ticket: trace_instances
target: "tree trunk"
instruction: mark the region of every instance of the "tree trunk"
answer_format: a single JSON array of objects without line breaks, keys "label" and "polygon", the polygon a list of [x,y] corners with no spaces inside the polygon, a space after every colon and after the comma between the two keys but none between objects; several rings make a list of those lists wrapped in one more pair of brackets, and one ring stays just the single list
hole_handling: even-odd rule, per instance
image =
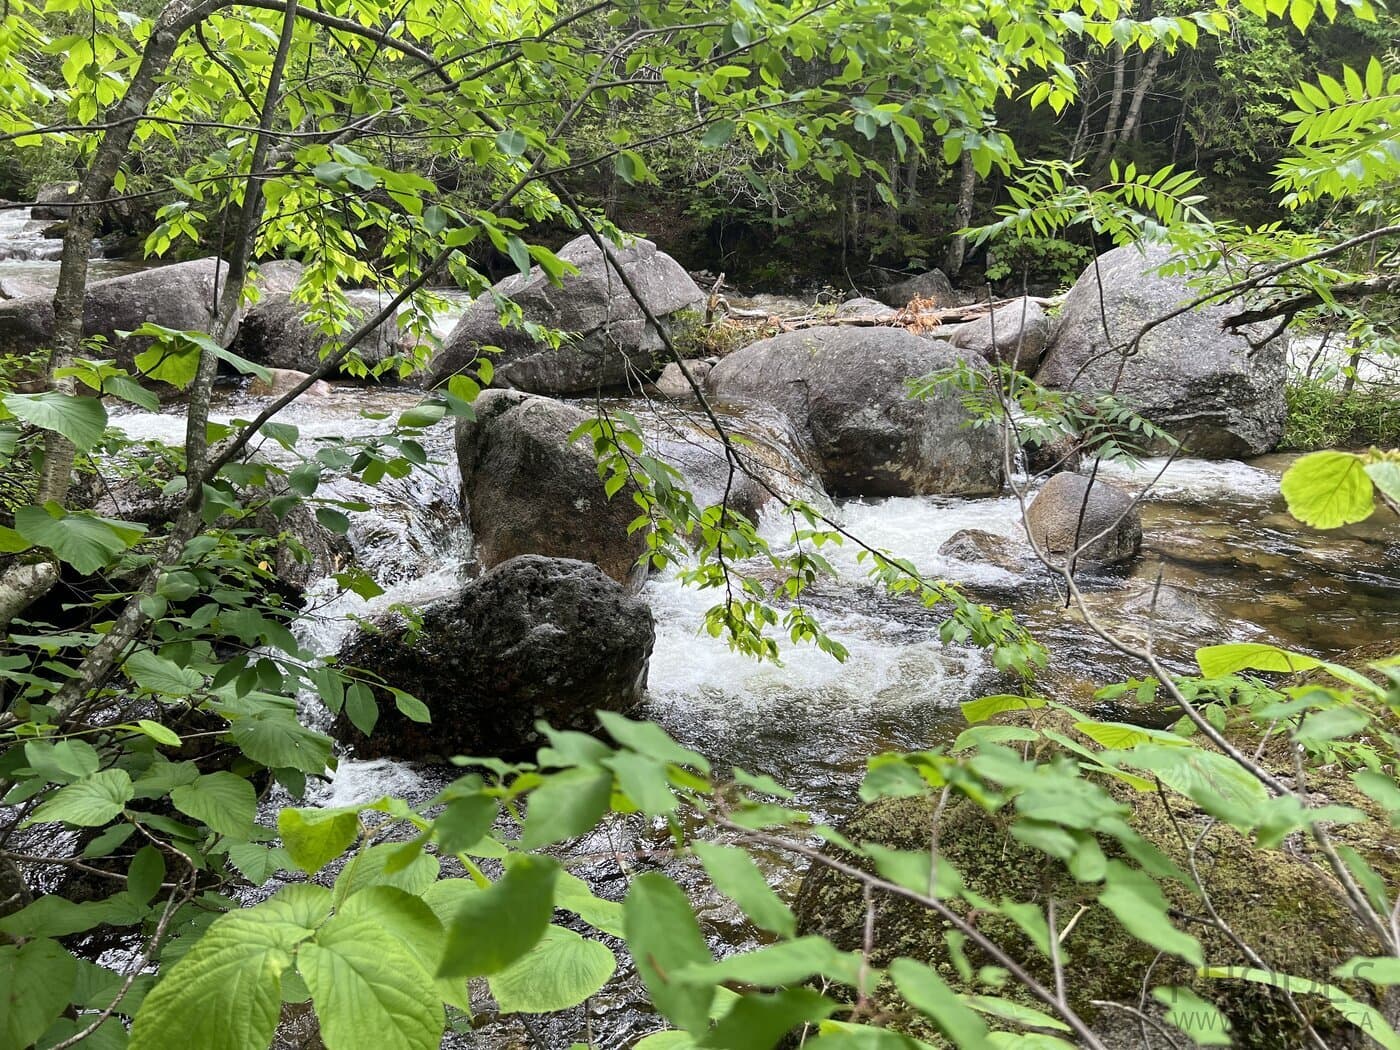
[{"label": "tree trunk", "polygon": [[1095,157],[1095,166],[1101,166],[1107,161],[1117,143],[1117,133],[1125,80],[1126,56],[1120,44],[1114,46],[1113,85],[1111,93],[1109,110],[1105,124],[1103,137]]},{"label": "tree trunk", "polygon": [[943,268],[949,279],[956,279],[962,268],[966,252],[967,238],[961,231],[971,223],[976,182],[976,173],[970,152],[964,150],[961,157],[959,192],[953,220],[954,233],[946,251]]},{"label": "tree trunk", "polygon": [[1152,52],[1136,79],[1128,110],[1120,134],[1122,140],[1135,141],[1139,140],[1141,128],[1140,121],[1145,99],[1156,77],[1165,50],[1159,44]]}]

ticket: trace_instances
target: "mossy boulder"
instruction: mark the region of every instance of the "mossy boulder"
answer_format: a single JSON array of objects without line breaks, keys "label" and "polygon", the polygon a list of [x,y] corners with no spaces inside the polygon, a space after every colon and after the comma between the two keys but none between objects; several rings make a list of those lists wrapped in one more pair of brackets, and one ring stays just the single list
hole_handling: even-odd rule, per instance
[{"label": "mossy boulder", "polygon": [[[1300,1024],[1282,995],[1256,983],[1198,977],[1191,966],[1130,936],[1097,898],[1099,885],[1078,883],[1061,863],[1012,837],[1007,813],[990,814],[964,799],[945,806],[939,826],[939,855],[957,869],[971,890],[993,900],[1056,902],[1069,1003],[1113,1046],[1142,1045],[1138,1022],[1126,1013],[1094,1003],[1139,1004],[1146,988],[1148,1010],[1159,1010],[1149,994],[1154,987],[1186,986],[1217,1004],[1232,1023],[1236,1048],[1275,1048],[1306,1045]],[[1131,809],[1130,825],[1187,872],[1194,865],[1220,918],[1276,973],[1334,982],[1331,970],[1352,957],[1377,953],[1378,946],[1362,931],[1324,865],[1314,862],[1304,844],[1291,841],[1284,849],[1262,850],[1237,831],[1210,819],[1184,797],[1139,792],[1114,782],[1111,792]],[[933,965],[957,990],[1006,995],[1042,1009],[1024,990],[1009,985],[999,993],[961,977],[944,939],[951,926],[915,902],[876,893],[875,962],[882,965],[901,955]],[[858,949],[863,942],[866,907],[857,881],[816,865],[805,880],[796,905],[802,932],[823,934],[843,949]],[[926,853],[938,801],[921,796],[879,800],[860,809],[842,830],[849,840]],[[1200,938],[1208,965],[1247,966],[1252,963],[1229,937],[1208,921],[1206,900],[1178,882],[1164,884],[1176,926]],[[979,929],[1048,986],[1054,981],[1051,964],[1009,918],[988,913],[969,916]],[[1337,838],[1365,855],[1394,889],[1400,864],[1383,821],[1334,830]],[[1316,996],[1299,996],[1295,999],[1329,1047],[1368,1045],[1365,1036]],[[1314,784],[1330,801],[1366,809],[1369,805],[1339,772],[1320,775]],[[1362,986],[1346,986],[1353,995],[1394,1015],[1394,1004],[1379,1003]],[[993,961],[968,948],[968,959],[975,968]],[[910,1021],[911,1034],[929,1037],[917,1021]],[[1114,855],[1114,844],[1104,841],[1105,852]]]}]

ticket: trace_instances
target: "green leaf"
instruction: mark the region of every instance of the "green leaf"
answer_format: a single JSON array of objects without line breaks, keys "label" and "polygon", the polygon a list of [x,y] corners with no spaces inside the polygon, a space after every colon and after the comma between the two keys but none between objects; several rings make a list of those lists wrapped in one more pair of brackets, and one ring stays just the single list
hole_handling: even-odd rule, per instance
[{"label": "green leaf", "polygon": [[749,993],[740,998],[722,1018],[710,1034],[699,1044],[705,1047],[721,1047],[727,1050],[770,1050],[800,1026],[825,1019],[839,1008],[837,1003],[813,989],[800,987],[781,990],[773,994]]},{"label": "green leaf", "polygon": [[56,432],[66,438],[80,451],[85,451],[97,444],[106,429],[108,416],[99,398],[49,391],[44,393],[27,394],[15,393],[4,396],[0,401],[14,416],[39,428]]},{"label": "green leaf", "polygon": [[397,853],[404,847],[402,843],[390,842],[373,845],[360,851],[346,866],[336,881],[335,890],[338,899],[344,899],[369,887],[390,886],[415,895],[421,894],[436,881],[440,868],[437,857],[419,852],[409,863],[401,866],[395,862]]},{"label": "green leaf", "polygon": [[144,1000],[132,1024],[130,1050],[244,1050],[267,1047],[271,1041],[281,1009],[281,975],[291,967],[296,948],[309,938],[329,908],[329,892],[317,886],[296,886],[283,891],[265,904],[220,916],[176,965],[167,971]]},{"label": "green leaf", "polygon": [[434,821],[434,833],[441,851],[448,854],[459,853],[475,845],[489,832],[499,812],[499,804],[496,799],[483,793],[478,793],[451,800]]},{"label": "green leaf", "polygon": [[319,524],[333,533],[343,536],[348,532],[350,525],[349,517],[341,511],[328,507],[318,507],[315,511],[315,516]]},{"label": "green leaf", "polygon": [[1195,1046],[1231,1046],[1230,1023],[1214,1004],[1202,998],[1187,986],[1173,986],[1153,988],[1153,997],[1167,1008],[1164,1020],[1186,1034]]},{"label": "green leaf", "polygon": [[1351,453],[1332,451],[1323,451],[1306,455],[1297,460],[1283,475],[1281,486],[1290,514],[1307,525],[1321,529],[1330,529],[1364,520],[1374,511],[1374,486],[1361,457]]},{"label": "green leaf", "polygon": [[972,701],[964,702],[960,705],[964,717],[968,722],[973,724],[985,721],[996,715],[1007,711],[1043,708],[1046,704],[1043,699],[1010,695],[993,695]]},{"label": "green leaf", "polygon": [[561,870],[555,889],[555,906],[571,912],[595,928],[618,937],[625,937],[624,915],[622,903],[596,897],[583,879]]},{"label": "green leaf", "polygon": [[145,526],[101,517],[91,513],[67,513],[55,503],[45,507],[21,507],[16,510],[14,516],[16,531],[29,543],[52,550],[56,556],[82,574],[91,575],[104,567],[114,558],[140,539],[146,530]]},{"label": "green leaf", "polygon": [[135,367],[147,378],[163,382],[180,389],[188,387],[196,376],[202,351],[200,346],[191,340],[182,338],[173,332],[171,337],[160,338],[145,350],[137,354],[134,359]]},{"label": "green leaf", "polygon": [[148,719],[139,719],[135,724],[136,728],[143,734],[159,744],[172,747],[180,747],[182,743],[180,736],[172,730],[161,724]]},{"label": "green leaf", "polygon": [[123,669],[132,682],[145,691],[173,697],[187,697],[204,685],[204,677],[193,669],[184,668],[148,649],[141,649],[132,653],[123,663]]},{"label": "green leaf", "polygon": [[500,132],[496,137],[496,147],[509,157],[520,157],[528,147],[528,140],[524,133],[516,129],[508,129]]},{"label": "green leaf", "polygon": [[548,1013],[568,1009],[578,1005],[600,990],[615,973],[616,961],[612,952],[603,944],[584,938],[574,931],[550,925],[538,943],[516,962],[488,978],[488,984],[502,1014],[519,1013]]},{"label": "green leaf", "polygon": [[230,772],[220,771],[201,776],[194,784],[177,787],[170,794],[172,804],[181,812],[203,823],[219,834],[238,839],[247,839],[253,831],[257,805],[256,792],[249,781]]},{"label": "green leaf", "polygon": [[1180,957],[1198,967],[1204,964],[1202,949],[1197,939],[1175,928],[1167,917],[1167,903],[1159,886],[1145,873],[1116,860],[1109,860],[1105,878],[1106,886],[1098,901],[1110,910],[1126,930],[1135,937],[1160,950]]},{"label": "green leaf", "polygon": [[526,954],[543,936],[554,910],[553,891],[560,867],[552,858],[516,854],[508,864],[504,875],[486,890],[466,896],[448,927],[448,941],[438,973],[442,977],[472,977],[488,975],[501,971]]},{"label": "green leaf", "polygon": [[746,952],[730,955],[717,962],[693,964],[669,971],[677,984],[698,985],[714,985],[724,981],[769,986],[798,984],[816,976],[823,976],[840,983],[854,986],[859,979],[860,961],[857,955],[839,950],[823,937],[810,935],[793,940],[780,941]]},{"label": "green leaf", "polygon": [[236,745],[251,760],[272,769],[293,769],[310,774],[320,774],[325,770],[331,759],[332,742],[329,738],[300,724],[293,711],[264,710],[249,718],[241,718],[232,725],[230,733]]},{"label": "green leaf", "polygon": [[314,874],[331,861],[342,855],[361,833],[358,811],[354,806],[339,809],[285,808],[278,815],[278,828],[285,848],[297,867],[309,874]]},{"label": "green leaf", "polygon": [[1318,667],[1323,662],[1310,656],[1263,643],[1234,643],[1204,647],[1197,650],[1195,655],[1203,676],[1213,678],[1232,674],[1248,669],[1274,672],[1293,673]]},{"label": "green leaf", "polygon": [[1383,460],[1366,465],[1365,469],[1375,488],[1379,490],[1394,503],[1400,503],[1400,463],[1393,460]]},{"label": "green leaf", "polygon": [[166,872],[164,858],[157,848],[148,844],[137,851],[128,869],[127,882],[127,890],[134,899],[147,904],[158,892]]},{"label": "green leaf", "polygon": [[371,689],[364,682],[355,682],[346,690],[344,709],[346,715],[354,726],[367,737],[372,735],[379,716],[379,710]]},{"label": "green leaf", "polygon": [[722,119],[709,126],[701,140],[701,145],[707,148],[718,148],[728,143],[734,135],[737,125],[733,120]]},{"label": "green leaf", "polygon": [[94,773],[60,790],[36,809],[23,826],[40,823],[61,821],[75,826],[96,827],[105,824],[119,815],[134,796],[134,789],[128,773],[121,769],[110,769]]},{"label": "green leaf", "polygon": [[1380,1012],[1368,1005],[1360,1002],[1335,986],[1288,974],[1243,967],[1202,967],[1201,976],[1217,979],[1233,979],[1249,981],[1281,989],[1295,995],[1316,995],[1325,998],[1334,1009],[1373,1040],[1387,1050],[1400,1050],[1400,1037]]},{"label": "green leaf", "polygon": [[8,1050],[21,1050],[32,1045],[49,1027],[68,1004],[78,969],[77,960],[54,940],[37,939],[20,946],[0,945],[0,1046]]},{"label": "green leaf", "polygon": [[746,850],[698,841],[693,847],[718,890],[738,903],[748,918],[761,928],[784,937],[794,937],[796,932],[796,920],[790,908],[779,898]]},{"label": "green leaf", "polygon": [[297,970],[310,990],[324,1042],[336,1050],[438,1050],[446,1021],[434,981],[411,951],[370,912],[344,912],[335,915],[316,932],[315,940],[302,946],[297,957]]},{"label": "green leaf", "polygon": [[637,968],[657,1009],[673,1022],[692,1033],[703,1032],[708,1026],[708,1015],[714,992],[713,984],[677,984],[671,976],[685,966],[711,963],[712,957],[684,892],[666,876],[656,872],[646,872],[634,879],[624,902],[624,916],[627,942]]},{"label": "green leaf", "polygon": [[980,1016],[965,1004],[931,967],[907,958],[897,958],[890,964],[889,972],[903,998],[933,1022],[937,1028],[960,1048],[979,1048],[985,1045],[987,1029]]},{"label": "green leaf", "polygon": [[608,808],[612,789],[613,776],[610,771],[593,767],[581,767],[550,775],[541,786],[530,794],[520,847],[527,850],[579,836],[593,829]]},{"label": "green leaf", "polygon": [[597,716],[606,731],[621,745],[648,757],[661,761],[691,768],[706,774],[710,771],[710,763],[700,754],[677,743],[662,729],[653,723],[632,720],[611,711],[598,711]]}]

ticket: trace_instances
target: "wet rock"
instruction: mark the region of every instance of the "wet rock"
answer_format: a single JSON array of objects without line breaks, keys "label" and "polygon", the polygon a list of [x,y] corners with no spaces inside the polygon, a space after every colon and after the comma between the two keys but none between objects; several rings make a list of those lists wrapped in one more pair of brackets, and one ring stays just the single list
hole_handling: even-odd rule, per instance
[{"label": "wet rock", "polygon": [[1030,373],[1038,366],[1052,331],[1051,322],[1042,307],[1032,299],[1023,298],[998,308],[985,317],[959,325],[951,334],[945,337],[953,346],[974,351],[990,362],[1011,364],[1014,360],[1018,369]]},{"label": "wet rock", "polygon": [[[473,361],[483,345],[502,348],[493,358],[497,384],[530,392],[560,396],[621,387],[631,382],[636,372],[651,373],[663,344],[607,260],[586,235],[569,242],[557,254],[580,270],[555,287],[538,267],[527,276],[515,275],[495,285],[493,295],[510,297],[522,310],[525,321],[574,334],[572,339],[556,350],[536,341],[520,328],[502,329],[492,295],[480,297],[465,312],[429,369],[429,383],[438,384]],[[612,249],[654,317],[673,328],[704,307],[705,295],[680,265],[649,241],[640,238],[624,249]]]},{"label": "wet rock", "polygon": [[[310,377],[307,373],[289,369],[274,368],[268,369],[269,379],[254,376],[246,390],[249,395],[257,397],[278,397],[288,393]],[[319,399],[330,395],[332,387],[324,381],[318,379],[299,396]]]},{"label": "wet rock", "polygon": [[642,700],[655,633],[650,608],[591,564],[570,559],[524,556],[505,561],[451,597],[423,608],[421,628],[410,637],[402,620],[386,619],[352,637],[340,654],[341,664],[362,668],[425,702],[432,714],[432,724],[413,723],[398,713],[392,700],[381,698],[379,725],[368,739],[342,719],[336,731],[363,757],[389,756],[418,759],[459,754],[517,756],[532,753],[540,741],[534,723],[543,718],[559,729],[597,730],[596,709],[629,712]]},{"label": "wet rock", "polygon": [[693,360],[684,362],[684,373],[681,364],[672,362],[665,366],[655,383],[658,393],[667,398],[674,400],[693,398],[693,391],[684,374],[689,374],[702,389],[713,364],[704,360]]},{"label": "wet rock", "polygon": [[33,296],[38,297],[47,296],[52,299],[52,290],[42,282],[37,280],[27,279],[21,276],[8,275],[0,277],[0,299],[19,299]]},{"label": "wet rock", "polygon": [[[1212,305],[1172,319],[1149,332],[1126,362],[1112,349],[1130,342],[1144,323],[1166,315],[1197,295],[1181,277],[1161,277],[1153,271],[1170,258],[1166,249],[1126,246],[1108,252],[1086,270],[1068,294],[1053,343],[1036,378],[1044,386],[1093,393],[1118,389],[1123,400],[1185,444],[1189,455],[1211,458],[1238,458],[1266,453],[1280,441],[1285,415],[1286,338],[1276,338],[1253,350],[1246,336],[1223,331],[1220,324],[1231,308]],[[1246,329],[1256,342],[1269,333],[1262,326]]]},{"label": "wet rock", "polygon": [[[962,799],[945,807],[939,827],[939,855],[957,871],[970,890],[994,900],[1030,901],[1042,909],[1051,898],[1072,928],[1059,942],[1069,1003],[1113,1048],[1141,1045],[1137,1027],[1120,1041],[1119,1012],[1094,1005],[1100,1001],[1138,1005],[1142,986],[1186,986],[1217,1003],[1233,1024],[1236,1048],[1255,1050],[1301,1045],[1305,1040],[1285,1000],[1266,986],[1243,981],[1207,981],[1187,964],[1130,937],[1108,909],[1091,904],[1098,887],[1076,881],[1061,863],[1010,835],[1009,808],[992,815]],[[1178,865],[1189,869],[1183,840],[1196,846],[1195,861],[1213,905],[1225,921],[1276,972],[1329,982],[1332,969],[1354,955],[1369,955],[1375,948],[1314,859],[1283,850],[1265,850],[1179,796],[1137,792],[1127,786],[1108,783],[1134,829]],[[876,892],[873,963],[881,967],[899,955],[928,962],[959,992],[986,991],[961,979],[943,940],[947,925],[914,902]],[[800,933],[824,934],[845,950],[859,950],[863,944],[866,909],[863,891],[855,879],[813,864],[796,902]],[[914,797],[882,800],[861,808],[841,830],[850,839],[927,856],[937,799]],[[1006,951],[1040,981],[1054,981],[1049,961],[1008,917],[981,913],[974,919],[978,930]],[[1307,997],[1298,997],[1328,1046],[1362,1046],[1367,1038],[1344,1018]],[[1200,938],[1210,965],[1252,965],[1232,940],[1206,923],[1177,924]],[[1387,884],[1395,886],[1396,862],[1383,843],[1366,840],[1364,831],[1337,828],[1337,834],[1379,867]],[[1372,809],[1339,771],[1321,782],[1329,801]],[[1175,880],[1160,881],[1170,906],[1187,915],[1201,915],[1200,898]],[[1013,980],[1001,993],[1038,1007]],[[907,1019],[895,1025],[917,1036],[931,1034]],[[975,968],[992,961],[971,948],[968,959]],[[1073,738],[1072,719],[1065,718],[1055,727]],[[1100,839],[1110,858],[1119,855],[1114,842]],[[1353,985],[1349,990],[1369,1001],[1372,993]],[[870,861],[841,856],[867,870]]]},{"label": "wet rock", "polygon": [[1108,566],[1128,560],[1137,554],[1142,542],[1141,515],[1130,494],[1101,479],[1090,480],[1080,474],[1060,473],[1053,476],[1036,495],[1027,510],[1026,521],[1031,537],[1048,554],[1065,556],[1085,544],[1076,561],[1082,565]]},{"label": "wet rock", "polygon": [[40,186],[35,195],[35,204],[30,213],[33,220],[62,221],[67,219],[71,210],[70,204],[76,199],[79,186],[78,181],[48,183]]},{"label": "wet rock", "polygon": [[879,300],[892,308],[903,308],[916,299],[930,303],[935,308],[944,308],[958,305],[958,299],[947,276],[940,270],[935,268],[927,272],[890,285],[878,293]]},{"label": "wet rock", "polygon": [[897,309],[871,298],[860,297],[842,302],[834,314],[838,318],[847,318],[858,317],[885,320],[894,318],[899,313]]},{"label": "wet rock", "polygon": [[978,529],[963,529],[955,533],[939,547],[938,553],[942,556],[971,564],[992,566],[1013,573],[1021,573],[1026,567],[1026,552],[1017,549],[1016,541],[1010,537]]},{"label": "wet rock", "polygon": [[1027,471],[1033,475],[1054,474],[1062,471],[1075,472],[1080,468],[1082,461],[1079,439],[1075,435],[1064,434],[1043,442],[1026,441],[1022,446]]},{"label": "wet rock", "polygon": [[593,562],[620,583],[638,587],[646,573],[637,560],[647,550],[644,530],[629,534],[628,527],[639,513],[629,484],[609,500],[587,438],[571,443],[570,434],[593,415],[576,406],[516,391],[488,390],[475,401],[475,419],[457,421],[456,440],[465,501],[473,535],[475,559],[486,569],[526,553]]},{"label": "wet rock", "polygon": [[729,355],[717,365],[708,378],[711,392],[723,401],[767,403],[784,413],[814,453],[824,485],[834,495],[986,494],[999,490],[1001,482],[1001,438],[996,428],[968,428],[969,415],[954,391],[918,401],[908,397],[907,381],[953,365],[964,355],[946,344],[894,328],[819,327],[777,335]]},{"label": "wet rock", "polygon": [[[135,330],[148,321],[176,330],[208,331],[212,323],[215,298],[215,272],[218,267],[220,288],[228,265],[210,258],[165,266],[89,283],[84,302],[84,337],[104,336],[108,343],[96,356],[114,357],[120,366],[134,371],[134,358],[151,344],[150,338],[121,339],[116,333]],[[22,355],[49,344],[55,332],[52,294],[41,294],[0,302],[0,353]]]},{"label": "wet rock", "polygon": [[[245,314],[231,349],[252,362],[273,368],[312,373],[321,367],[323,352],[331,341],[319,323],[308,317],[308,305],[292,300],[289,293],[275,290],[286,283],[286,273],[274,273],[274,286]],[[372,368],[400,351],[399,332],[393,319],[381,323],[356,348],[357,357]],[[350,290],[346,294],[350,309],[342,333],[349,336],[364,321],[378,313],[387,300],[381,293],[371,290]]]}]

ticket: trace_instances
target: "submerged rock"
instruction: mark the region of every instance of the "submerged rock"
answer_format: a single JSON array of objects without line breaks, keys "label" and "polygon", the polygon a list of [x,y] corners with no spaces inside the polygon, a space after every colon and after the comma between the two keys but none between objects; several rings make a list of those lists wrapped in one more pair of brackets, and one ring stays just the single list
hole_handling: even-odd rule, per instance
[{"label": "submerged rock", "polygon": [[1030,536],[1048,555],[1067,555],[1084,545],[1076,559],[1079,564],[1106,566],[1129,560],[1137,554],[1142,542],[1141,514],[1130,494],[1101,479],[1091,480],[1080,474],[1063,472],[1053,476],[1036,495],[1027,510],[1026,523]]},{"label": "submerged rock", "polygon": [[1014,573],[1022,572],[1026,568],[1027,552],[1019,551],[1015,540],[1007,536],[978,529],[963,529],[955,533],[939,547],[938,553],[943,556],[970,564],[990,566]]},{"label": "submerged rock", "polygon": [[[653,373],[663,344],[610,264],[589,237],[583,235],[566,244],[557,254],[580,271],[562,279],[562,286],[553,285],[539,268],[501,281],[490,293],[474,301],[458,322],[429,369],[429,385],[439,384],[477,358],[483,345],[501,348],[494,356],[496,383],[529,392],[559,396],[623,387],[640,373]],[[629,247],[612,250],[653,316],[671,328],[680,324],[688,313],[704,309],[705,295],[679,264],[649,241],[637,238]],[[520,307],[524,321],[573,334],[571,339],[556,350],[536,340],[520,327],[501,328],[495,296],[507,297]]]},{"label": "submerged rock", "polygon": [[[987,494],[1001,488],[1001,431],[992,427],[974,429],[956,391],[945,391],[921,400],[910,399],[907,382],[954,365],[965,356],[947,344],[894,328],[820,327],[780,334],[725,357],[709,375],[709,390],[722,401],[767,403],[783,412],[813,451],[825,487],[834,495]],[[987,364],[977,360],[971,366],[985,372]]]},{"label": "submerged rock", "polygon": [[1257,325],[1237,334],[1222,330],[1222,321],[1231,311],[1228,306],[1208,306],[1177,317],[1153,329],[1125,361],[1119,349],[1133,339],[1145,323],[1162,317],[1199,295],[1181,277],[1162,277],[1154,271],[1170,258],[1166,249],[1125,246],[1109,252],[1087,268],[1067,296],[1053,343],[1036,378],[1042,385],[1092,394],[1117,390],[1122,400],[1185,444],[1188,455],[1210,458],[1248,457],[1270,451],[1280,440],[1285,416],[1286,338],[1274,338],[1255,349],[1249,339],[1262,340],[1268,331]]},{"label": "submerged rock", "polygon": [[645,530],[627,531],[639,512],[629,484],[609,499],[587,438],[571,441],[571,434],[594,415],[573,405],[516,391],[487,390],[475,402],[475,419],[458,420],[456,438],[463,496],[473,535],[475,559],[486,569],[526,553],[593,562],[618,582],[638,586],[646,573],[638,560],[647,549]]},{"label": "submerged rock", "polygon": [[368,739],[341,717],[336,732],[363,757],[389,756],[414,759],[461,754],[516,757],[531,753],[540,742],[534,723],[542,718],[557,728],[596,731],[595,710],[630,712],[642,699],[654,637],[652,614],[643,599],[629,595],[595,565],[569,559],[523,556],[504,562],[450,596],[423,609],[420,629],[413,632],[398,618],[382,620],[352,637],[340,653],[340,664],[365,670],[426,703],[432,715],[431,725],[414,722],[401,715],[388,697],[381,697],[379,724]]},{"label": "submerged rock", "polygon": [[[122,339],[117,332],[134,330],[149,322],[176,330],[208,332],[214,318],[216,268],[220,288],[228,265],[212,258],[173,264],[89,283],[84,300],[84,337],[103,336],[108,344],[92,356],[114,358],[121,367],[134,371],[134,358],[152,344],[149,338]],[[55,318],[51,293],[0,301],[0,354],[23,355],[48,346],[54,335]]]}]

